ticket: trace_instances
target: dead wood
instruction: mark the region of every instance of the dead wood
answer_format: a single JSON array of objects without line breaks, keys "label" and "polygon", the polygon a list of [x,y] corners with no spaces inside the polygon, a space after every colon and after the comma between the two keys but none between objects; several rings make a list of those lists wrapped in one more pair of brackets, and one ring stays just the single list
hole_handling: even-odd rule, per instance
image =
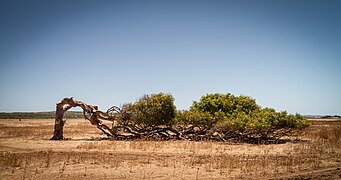
[{"label": "dead wood", "polygon": [[101,120],[114,121],[115,117],[108,115],[108,114],[98,110],[98,107],[96,106],[89,105],[80,101],[77,101],[72,98],[65,98],[59,103],[57,103],[56,108],[56,113],[54,130],[54,134],[51,140],[62,140],[63,138],[63,129],[65,122],[63,119],[64,113],[68,110],[75,107],[80,107],[82,108],[85,119],[89,120],[90,121],[92,125],[96,125],[101,131],[109,136],[113,135],[112,134],[111,129],[105,125],[104,124],[103,125]]}]

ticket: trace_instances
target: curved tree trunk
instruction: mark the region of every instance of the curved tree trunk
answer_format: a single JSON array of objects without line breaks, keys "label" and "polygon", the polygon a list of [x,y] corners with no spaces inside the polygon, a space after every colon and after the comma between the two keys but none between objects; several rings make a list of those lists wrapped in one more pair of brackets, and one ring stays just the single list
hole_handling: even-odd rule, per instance
[{"label": "curved tree trunk", "polygon": [[[112,135],[109,128],[106,125],[102,124],[101,123],[101,119],[103,120],[114,121],[115,119],[114,117],[110,116],[104,112],[98,111],[98,107],[96,106],[89,105],[80,101],[75,101],[72,97],[70,98],[65,98],[59,103],[57,103],[56,108],[55,124],[54,129],[54,134],[51,140],[62,140],[63,138],[63,128],[66,121],[63,120],[64,113],[68,110],[74,107],[81,107],[83,110],[84,117],[91,122],[92,125],[97,125],[98,128],[103,131],[108,135]],[[108,130],[109,129],[109,132],[107,132]]]}]

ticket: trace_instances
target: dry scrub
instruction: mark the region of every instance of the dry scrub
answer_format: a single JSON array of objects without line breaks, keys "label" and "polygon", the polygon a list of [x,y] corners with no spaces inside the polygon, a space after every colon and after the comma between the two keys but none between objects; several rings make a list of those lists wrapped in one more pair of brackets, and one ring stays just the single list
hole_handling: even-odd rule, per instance
[{"label": "dry scrub", "polygon": [[104,140],[105,135],[99,135],[97,129],[83,120],[70,120],[66,122],[64,134],[67,140],[61,141],[48,141],[54,125],[53,120],[25,120],[21,121],[9,120],[0,120],[0,179],[118,179],[296,179],[304,178],[327,179],[336,179],[341,178],[341,150],[341,142],[340,137],[341,121],[314,122],[297,141],[293,141],[283,144],[258,145],[216,142],[170,141],[122,141]]}]

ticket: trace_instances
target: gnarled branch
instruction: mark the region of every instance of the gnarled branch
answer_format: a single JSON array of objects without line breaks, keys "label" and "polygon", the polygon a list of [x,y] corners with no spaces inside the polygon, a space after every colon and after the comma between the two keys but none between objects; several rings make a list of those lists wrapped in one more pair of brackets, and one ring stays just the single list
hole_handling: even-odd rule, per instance
[{"label": "gnarled branch", "polygon": [[65,122],[63,119],[64,113],[68,110],[75,107],[79,107],[82,108],[85,119],[89,120],[93,126],[94,125],[95,125],[106,134],[108,135],[112,135],[110,129],[106,125],[102,124],[101,120],[114,121],[115,121],[115,117],[101,111],[99,111],[97,106],[95,106],[89,105],[80,101],[78,101],[74,100],[72,96],[71,98],[65,98],[59,103],[57,103],[56,108],[55,124],[54,129],[54,134],[51,140],[62,140],[63,138],[63,129]]}]

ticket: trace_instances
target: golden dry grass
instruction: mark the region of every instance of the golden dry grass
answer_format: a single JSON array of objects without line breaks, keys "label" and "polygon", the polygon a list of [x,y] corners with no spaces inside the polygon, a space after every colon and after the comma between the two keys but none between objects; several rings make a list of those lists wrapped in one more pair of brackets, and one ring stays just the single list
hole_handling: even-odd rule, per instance
[{"label": "golden dry grass", "polygon": [[53,120],[24,120],[20,121],[10,120],[0,120],[0,179],[296,179],[304,178],[327,179],[336,179],[341,178],[341,161],[341,142],[340,137],[341,121],[330,122],[314,121],[312,126],[305,130],[299,141],[294,141],[283,144],[258,145],[244,144],[233,144],[217,142],[167,141],[121,141],[103,140],[99,130],[92,126],[86,120],[70,120],[66,123],[64,135],[69,139],[61,141],[53,141],[49,140],[53,132]]}]

